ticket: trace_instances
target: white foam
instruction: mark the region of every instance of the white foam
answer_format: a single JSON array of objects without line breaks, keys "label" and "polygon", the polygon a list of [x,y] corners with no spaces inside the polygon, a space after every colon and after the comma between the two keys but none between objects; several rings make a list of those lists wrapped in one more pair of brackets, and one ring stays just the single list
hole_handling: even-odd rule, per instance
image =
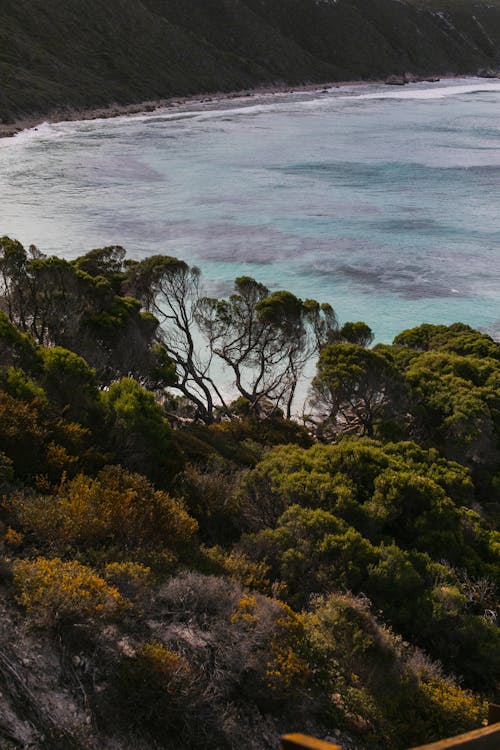
[{"label": "white foam", "polygon": [[77,124],[76,122],[71,122],[51,123],[46,121],[33,127],[22,130],[15,134],[10,138],[0,138],[0,148],[18,148],[24,145],[28,145],[33,142],[40,139],[44,140],[58,138],[65,136],[62,128]]},{"label": "white foam", "polygon": [[[111,117],[94,118],[85,120],[66,121],[55,123],[44,123],[50,130],[44,129],[43,135],[49,134],[54,127],[60,130],[76,127],[91,127],[95,124],[107,123],[111,126],[135,122],[140,123],[152,123],[173,122],[187,120],[202,121],[243,114],[258,114],[262,112],[275,110],[279,104],[274,103],[227,108],[185,110],[176,108],[160,108],[152,112],[127,115],[127,114]],[[32,133],[38,128],[33,128],[28,131],[22,133]],[[35,132],[34,135],[40,135]]]},{"label": "white foam", "polygon": [[28,139],[36,136],[42,134],[49,132],[52,126],[48,121],[44,121],[44,122],[32,127],[19,132],[14,137],[19,140],[24,139]]},{"label": "white foam", "polygon": [[[193,119],[199,121],[221,118],[238,115],[259,114],[275,110],[279,105],[284,103],[282,100],[280,103],[276,102],[265,104],[245,105],[238,107],[196,110],[178,111],[158,110],[154,113],[146,115],[140,115],[133,118],[139,121],[176,121],[188,119]],[[131,118],[122,118],[124,120]]]},{"label": "white foam", "polygon": [[405,86],[394,86],[386,87],[390,90],[380,90],[376,92],[353,94],[341,98],[368,100],[373,99],[414,99],[423,100],[440,99],[448,97],[474,93],[491,92],[500,92],[500,80],[490,81],[482,79],[478,79],[473,82],[461,85],[454,84],[421,88],[422,84],[409,84]]},{"label": "white foam", "polygon": [[318,97],[319,90],[310,92],[282,92],[259,95],[257,104],[253,98],[242,97],[235,106],[225,106],[226,102],[222,100],[204,103],[193,103],[194,109],[189,109],[189,104],[179,105],[157,109],[152,112],[120,115],[112,118],[94,118],[90,120],[65,121],[54,123],[45,122],[16,134],[14,139],[0,139],[0,147],[10,142],[29,141],[34,139],[62,137],[78,128],[88,128],[105,123],[109,126],[132,123],[157,124],[187,120],[201,122],[230,117],[265,114],[291,107],[295,110],[319,109],[326,106],[330,107],[337,102],[386,99],[393,100],[435,100],[450,97],[483,92],[500,92],[500,80],[490,80],[477,78],[441,81],[433,84],[423,83],[408,84],[404,86],[383,86],[379,84],[366,84],[335,87],[324,91]]},{"label": "white foam", "polygon": [[32,140],[40,136],[40,134],[46,134],[50,132],[51,124],[47,122],[44,122],[31,128],[22,130],[15,134],[10,138],[0,138],[0,147],[6,148],[13,145],[19,145],[19,142],[28,141]]},{"label": "white foam", "polygon": [[[327,103],[330,107],[335,101],[382,99],[413,99],[422,100],[438,99],[472,93],[489,92],[500,92],[500,80],[470,79],[457,79],[457,83],[441,82],[430,85],[426,83],[408,84],[403,87],[386,86],[382,89],[379,84],[368,84],[359,86],[335,87],[318,97],[318,92],[301,92],[264,95],[263,98],[271,100],[253,104],[244,99],[239,106],[225,107],[223,101],[197,109],[159,109],[152,112],[113,118],[115,122],[124,122],[134,120],[138,122],[146,122],[179,121],[185,119],[203,121],[241,115],[255,115],[267,113],[289,106],[300,109],[308,109],[323,108]],[[379,89],[375,91],[367,91],[367,88],[373,89],[374,85]]]}]

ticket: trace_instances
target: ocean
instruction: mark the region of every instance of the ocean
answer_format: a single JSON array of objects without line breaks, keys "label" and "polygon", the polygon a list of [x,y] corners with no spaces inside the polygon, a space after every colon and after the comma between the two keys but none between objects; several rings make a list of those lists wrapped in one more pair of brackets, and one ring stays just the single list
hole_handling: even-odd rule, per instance
[{"label": "ocean", "polygon": [[44,125],[0,142],[0,233],[37,245],[43,252],[70,258],[109,244],[123,245],[134,259],[160,253],[177,256],[201,268],[207,294],[221,296],[229,295],[235,277],[249,274],[272,289],[288,289],[302,297],[331,303],[341,321],[364,320],[372,327],[376,340],[390,342],[398,331],[424,322],[447,323],[462,321],[500,337],[500,80],[454,79],[407,85],[403,87],[371,84],[180,105],[142,115]]}]

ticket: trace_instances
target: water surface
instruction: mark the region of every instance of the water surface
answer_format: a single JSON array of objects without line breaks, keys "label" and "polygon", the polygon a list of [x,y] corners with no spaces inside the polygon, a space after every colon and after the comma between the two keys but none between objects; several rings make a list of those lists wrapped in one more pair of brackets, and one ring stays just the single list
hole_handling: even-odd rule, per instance
[{"label": "water surface", "polygon": [[327,91],[257,97],[203,105],[187,105],[132,117],[47,125],[0,142],[0,232],[39,246],[44,252],[72,257],[107,244],[122,244],[133,258],[155,253],[173,254],[201,267],[209,293],[227,294],[236,275],[249,274],[273,288],[287,288],[302,296],[332,303],[341,320],[365,319],[374,329],[377,340],[389,341],[401,329],[426,321],[450,323],[458,319],[500,336],[500,80],[456,80],[396,87],[374,85],[334,88]]}]

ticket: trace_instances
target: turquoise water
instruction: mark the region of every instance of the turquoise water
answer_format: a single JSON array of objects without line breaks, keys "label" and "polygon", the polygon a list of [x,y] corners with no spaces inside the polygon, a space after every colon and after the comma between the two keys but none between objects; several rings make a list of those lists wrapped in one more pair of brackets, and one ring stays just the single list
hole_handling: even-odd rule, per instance
[{"label": "turquoise water", "polygon": [[389,341],[401,329],[426,321],[449,323],[460,319],[500,337],[500,81],[467,79],[393,87],[374,85],[336,88],[326,91],[258,97],[167,109],[150,114],[109,120],[46,125],[0,142],[0,232],[39,246],[45,252],[72,257],[105,244],[122,244],[133,258],[159,252],[174,255],[201,266],[209,294],[227,294],[236,275],[249,274],[273,288],[287,288],[302,296],[331,302],[341,320],[364,319],[373,327],[377,340]]}]

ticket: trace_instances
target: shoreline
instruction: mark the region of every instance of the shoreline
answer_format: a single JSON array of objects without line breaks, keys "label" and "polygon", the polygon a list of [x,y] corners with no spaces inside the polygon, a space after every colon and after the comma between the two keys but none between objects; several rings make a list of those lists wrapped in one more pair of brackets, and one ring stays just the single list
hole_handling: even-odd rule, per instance
[{"label": "shoreline", "polygon": [[[53,109],[44,114],[34,115],[18,119],[11,123],[0,123],[0,138],[12,137],[26,130],[33,129],[44,123],[56,123],[103,119],[110,119],[122,116],[151,113],[157,110],[189,104],[198,104],[217,103],[231,100],[251,98],[268,95],[323,91],[333,88],[352,86],[388,84],[390,76],[383,79],[367,80],[333,81],[292,85],[284,84],[263,85],[252,88],[226,92],[201,93],[185,96],[177,96],[123,105],[115,103],[83,109]],[[413,76],[400,85],[413,82],[436,81],[449,79],[476,77],[472,74],[456,76],[448,74],[440,76]]]}]

